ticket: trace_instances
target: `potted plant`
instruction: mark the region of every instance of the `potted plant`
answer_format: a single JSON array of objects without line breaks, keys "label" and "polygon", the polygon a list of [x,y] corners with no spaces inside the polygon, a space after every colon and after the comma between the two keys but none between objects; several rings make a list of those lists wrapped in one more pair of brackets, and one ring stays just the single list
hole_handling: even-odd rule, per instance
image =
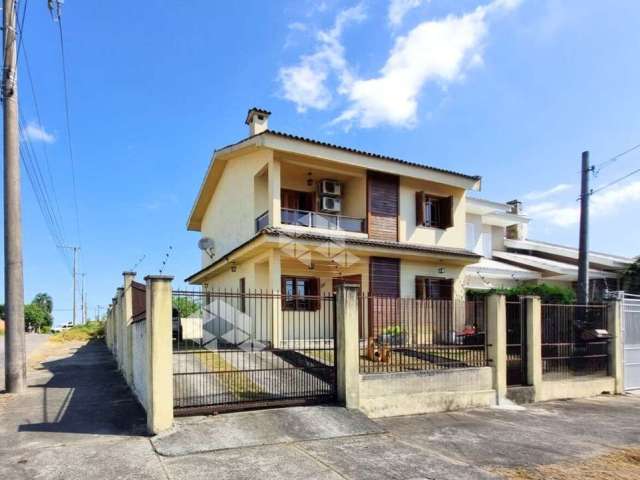
[{"label": "potted plant", "polygon": [[403,328],[399,325],[395,325],[384,328],[378,338],[379,343],[388,345],[392,345],[396,346],[406,344],[406,333]]}]

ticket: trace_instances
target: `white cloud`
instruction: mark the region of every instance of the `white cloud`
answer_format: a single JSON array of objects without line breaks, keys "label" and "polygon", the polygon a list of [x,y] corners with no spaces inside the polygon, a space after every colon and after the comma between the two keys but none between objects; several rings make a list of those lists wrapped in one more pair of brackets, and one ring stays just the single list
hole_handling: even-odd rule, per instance
[{"label": "white cloud", "polygon": [[298,111],[303,112],[310,108],[322,110],[328,107],[332,99],[332,94],[326,84],[330,74],[336,73],[340,82],[339,93],[353,79],[344,56],[344,48],[340,41],[344,28],[349,24],[363,21],[366,17],[363,5],[360,4],[342,11],[337,15],[334,25],[330,30],[318,32],[317,37],[319,43],[314,54],[302,56],[296,65],[280,68],[279,77],[283,90],[283,97],[295,103]]},{"label": "white cloud", "polygon": [[430,81],[435,81],[445,84],[461,79],[468,68],[482,63],[483,41],[488,31],[487,18],[489,14],[512,9],[519,4],[519,0],[496,0],[461,16],[450,15],[443,19],[425,21],[403,36],[398,37],[379,76],[368,79],[358,79],[347,86],[346,93],[350,104],[332,123],[345,123],[347,127],[354,123],[366,128],[384,124],[409,127],[415,123],[418,104],[418,97],[425,84]]},{"label": "white cloud", "polygon": [[[618,188],[604,191],[593,195],[590,200],[590,217],[596,218],[615,215],[621,212],[630,210],[630,203],[640,203],[640,181],[635,181]],[[543,203],[531,205],[525,209],[528,214],[532,216],[533,220],[537,219],[556,226],[565,227],[573,226],[579,222],[580,209],[578,203],[562,205],[551,202],[543,202]]]},{"label": "white cloud", "polygon": [[523,199],[524,198],[528,200],[539,200],[550,197],[570,189],[574,186],[570,184],[562,183],[543,191],[533,191],[524,195]]},{"label": "white cloud", "polygon": [[406,15],[409,11],[418,7],[423,3],[423,0],[390,0],[388,11],[388,18],[389,24],[393,27],[399,27],[402,23]]},{"label": "white cloud", "polygon": [[56,139],[54,134],[48,132],[41,126],[37,123],[32,121],[27,124],[23,129],[22,133],[23,139],[29,140],[35,142],[54,143]]}]

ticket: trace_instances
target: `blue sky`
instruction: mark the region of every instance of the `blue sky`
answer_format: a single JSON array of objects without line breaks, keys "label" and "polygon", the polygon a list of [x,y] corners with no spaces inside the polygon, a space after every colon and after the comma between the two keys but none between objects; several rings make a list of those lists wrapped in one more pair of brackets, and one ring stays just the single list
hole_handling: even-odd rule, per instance
[{"label": "blue sky", "polygon": [[[577,240],[577,189],[580,151],[589,149],[596,164],[640,142],[640,64],[633,59],[640,48],[640,5],[632,0],[610,2],[539,0],[468,0],[211,2],[207,1],[85,2],[66,0],[63,13],[80,235],[77,231],[64,114],[63,84],[57,30],[43,2],[29,2],[23,40],[29,59],[41,120],[39,124],[23,62],[21,73],[21,107],[27,133],[44,169],[46,148],[67,242],[82,244],[80,271],[85,272],[90,312],[109,303],[123,272],[144,258],[137,268],[140,275],[158,272],[166,252],[172,247],[165,271],[180,280],[199,268],[198,234],[186,231],[185,222],[213,150],[246,136],[244,117],[250,105],[272,110],[271,128],[483,176],[481,197],[502,201],[520,197],[533,217],[530,237],[574,245]],[[71,277],[48,232],[25,174],[24,183],[25,299],[42,290],[54,295],[57,324],[71,318]],[[640,174],[593,197],[591,248],[626,255],[638,255]],[[592,184],[602,185],[640,166],[640,149],[603,168]]]}]

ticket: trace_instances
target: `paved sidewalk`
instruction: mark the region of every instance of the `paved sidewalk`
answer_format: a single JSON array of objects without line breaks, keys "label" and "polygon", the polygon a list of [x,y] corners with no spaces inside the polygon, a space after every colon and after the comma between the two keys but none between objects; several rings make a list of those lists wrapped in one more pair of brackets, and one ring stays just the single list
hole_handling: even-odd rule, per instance
[{"label": "paved sidewalk", "polygon": [[[25,333],[25,344],[27,357],[43,345],[49,339],[50,335],[34,333]],[[0,334],[0,392],[3,392],[5,388],[5,374],[4,370],[5,366],[5,337]]]},{"label": "paved sidewalk", "polygon": [[489,409],[384,419],[373,422],[359,414],[335,407],[307,407],[178,419],[173,430],[154,438],[144,436],[144,413],[131,396],[104,344],[92,343],[87,345],[53,346],[41,370],[30,370],[30,391],[21,397],[0,395],[0,478],[15,479],[256,479],[481,479],[498,478],[499,468],[527,467],[570,461],[574,462],[629,446],[640,446],[640,396],[598,397],[594,399],[536,404],[523,411]]}]

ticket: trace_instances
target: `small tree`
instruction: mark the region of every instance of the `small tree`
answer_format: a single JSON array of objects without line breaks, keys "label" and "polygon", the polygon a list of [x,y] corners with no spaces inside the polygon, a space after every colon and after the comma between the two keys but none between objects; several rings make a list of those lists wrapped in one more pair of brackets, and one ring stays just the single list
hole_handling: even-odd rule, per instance
[{"label": "small tree", "polygon": [[48,312],[43,309],[39,304],[26,304],[24,310],[25,326],[26,326],[37,331],[45,331],[49,329],[51,325],[51,317]]},{"label": "small tree", "polygon": [[537,296],[541,297],[542,302],[549,303],[571,304],[575,302],[576,298],[574,290],[568,287],[553,285],[543,283],[541,284],[525,284],[510,288],[502,288],[486,290],[470,290],[466,293],[472,298],[484,297],[493,294],[501,294],[512,298],[520,296]]},{"label": "small tree", "polygon": [[37,293],[34,297],[31,303],[38,305],[44,310],[48,313],[51,314],[53,310],[53,302],[52,298],[49,294],[45,293]]},{"label": "small tree", "polygon": [[185,297],[178,297],[173,299],[173,306],[178,312],[181,318],[185,318],[191,316],[192,314],[200,311],[200,307],[197,303],[190,299]]},{"label": "small tree", "polygon": [[640,256],[634,263],[627,268],[623,275],[622,280],[622,288],[625,292],[635,294],[640,294]]}]

